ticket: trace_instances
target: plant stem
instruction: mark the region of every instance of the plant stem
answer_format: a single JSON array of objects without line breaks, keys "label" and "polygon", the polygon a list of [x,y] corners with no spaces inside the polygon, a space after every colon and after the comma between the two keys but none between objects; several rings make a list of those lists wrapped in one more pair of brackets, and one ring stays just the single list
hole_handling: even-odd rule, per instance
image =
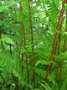
[{"label": "plant stem", "polygon": [[32,22],[31,9],[30,4],[30,0],[28,0],[29,10],[30,23],[30,29],[31,35],[31,39],[32,43],[31,41],[32,47],[32,67],[33,75],[33,79],[34,89],[35,87],[35,64],[34,51],[34,39],[32,27]]},{"label": "plant stem", "polygon": [[[51,52],[50,61],[53,62],[54,58],[55,53],[56,55],[57,46],[58,48],[58,54],[60,50],[60,39],[61,33],[62,23],[62,19],[64,12],[64,8],[65,0],[62,0],[62,8],[60,12],[59,19],[58,17],[58,21],[57,30],[60,32],[56,32],[54,37],[54,41],[52,51]],[[48,65],[46,75],[46,81],[49,81],[47,80],[48,78],[48,73],[52,71],[52,69],[53,63],[52,65]],[[49,70],[49,71],[48,72],[48,70]]]},{"label": "plant stem", "polygon": [[1,41],[2,48],[4,51],[4,46],[3,41]]},{"label": "plant stem", "polygon": [[[26,52],[25,50],[24,54],[26,59],[26,66],[28,79],[28,84],[30,84],[29,75],[29,68],[28,61],[28,57]],[[23,36],[24,48],[26,50],[26,40],[25,36],[24,25],[22,25],[22,30]],[[28,89],[29,90],[30,90],[29,86]]]},{"label": "plant stem", "polygon": [[[26,51],[26,39],[25,35],[24,24],[22,22],[22,29],[23,41],[24,48],[25,52],[24,53],[26,60],[26,66],[28,79],[28,86],[30,84],[30,80],[29,71],[28,58]],[[22,3],[20,3],[20,11],[21,13],[23,8],[22,7]],[[29,90],[30,90],[29,86],[28,89]]]},{"label": "plant stem", "polygon": [[5,86],[6,90],[10,90],[8,88],[8,84],[7,83],[3,77],[1,73],[0,75],[2,79],[5,84]]},{"label": "plant stem", "polygon": [[[58,39],[57,43],[58,55],[60,54],[60,46],[61,34],[62,24],[64,12],[64,6],[66,2],[66,0],[63,0],[62,5],[62,7],[59,18],[58,19],[58,32],[59,30],[58,36],[58,38],[57,41]],[[57,62],[57,66],[56,71],[57,69],[56,74],[56,75],[60,75],[58,73],[59,64],[58,66],[58,59]],[[56,77],[58,81],[58,84],[60,82],[59,78],[61,77],[57,76]],[[60,66],[60,68],[61,68],[61,67]]]},{"label": "plant stem", "polygon": [[10,49],[10,53],[12,56],[12,46],[13,45],[9,44]]},{"label": "plant stem", "polygon": [[[59,79],[58,81],[60,81],[60,80],[62,76],[62,72],[64,61],[65,60],[62,60],[60,66]],[[63,48],[63,52],[65,52],[66,48],[66,42],[67,40],[65,36]],[[65,31],[67,32],[67,9],[66,12],[66,27]],[[67,4],[67,0],[66,0],[66,4]]]},{"label": "plant stem", "polygon": [[16,87],[15,86],[15,90],[19,90],[18,83],[17,79],[13,73],[12,72],[12,76]]}]

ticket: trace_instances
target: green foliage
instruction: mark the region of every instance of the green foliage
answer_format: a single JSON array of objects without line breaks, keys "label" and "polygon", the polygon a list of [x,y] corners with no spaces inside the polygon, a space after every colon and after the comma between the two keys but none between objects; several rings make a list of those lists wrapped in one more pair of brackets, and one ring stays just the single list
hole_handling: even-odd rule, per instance
[{"label": "green foliage", "polygon": [[14,45],[14,41],[13,43],[12,39],[5,35],[2,35],[1,40],[2,42]]},{"label": "green foliage", "polygon": [[47,83],[44,84],[40,83],[42,87],[44,87],[45,90],[52,90]]},{"label": "green foliage", "polygon": [[[67,90],[67,41],[66,44],[66,50],[63,50],[64,42],[64,40],[67,40],[67,32],[65,31],[66,27],[66,21],[65,17],[63,18],[62,25],[63,27],[61,32],[60,47],[60,53],[59,55],[57,51],[56,54],[53,58],[54,58],[52,69],[52,71],[48,76],[48,81],[50,82],[45,82],[46,78],[46,74],[48,65],[52,65],[52,61],[50,61],[50,57],[53,44],[54,40],[54,35],[57,30],[58,17],[60,13],[61,0],[30,0],[31,12],[30,11],[32,22],[32,27],[34,39],[34,52],[35,64],[35,68],[31,66],[33,65],[32,59],[33,55],[32,54],[32,50],[31,37],[30,24],[29,9],[29,5],[28,0],[1,0],[0,3],[0,90],[9,90],[8,88],[11,90],[28,90],[29,87],[30,89],[31,90],[43,90],[41,89],[50,90]],[[34,89],[33,83],[34,81],[32,69],[35,70],[35,80],[36,86]],[[27,62],[26,57],[28,60],[29,72],[30,80],[30,84],[28,81]],[[24,42],[24,38],[23,29],[24,27],[25,35],[26,45],[24,48],[25,43]],[[56,75],[57,65],[58,63],[58,75]],[[10,87],[7,87],[6,89],[6,84],[4,83],[6,82],[8,86],[10,83]],[[62,67],[62,71],[61,75],[60,76],[60,71],[61,67]],[[63,66],[60,65],[62,61],[64,61]],[[19,89],[16,89],[16,88],[18,84]],[[67,8],[67,4],[65,4],[65,8]],[[20,9],[20,4],[22,4],[21,7]],[[60,78],[58,77],[61,76]],[[4,81],[5,79],[5,82]]]}]

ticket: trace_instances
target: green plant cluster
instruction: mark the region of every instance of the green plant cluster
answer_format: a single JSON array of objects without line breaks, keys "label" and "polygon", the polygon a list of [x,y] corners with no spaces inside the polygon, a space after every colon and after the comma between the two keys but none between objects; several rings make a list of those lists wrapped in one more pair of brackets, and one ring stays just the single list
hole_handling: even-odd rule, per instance
[{"label": "green plant cluster", "polygon": [[[44,81],[46,80],[46,73],[48,72],[47,67],[48,69],[48,65],[52,65],[52,63],[50,60],[51,53],[53,45],[54,40],[54,36],[57,31],[58,18],[60,13],[60,9],[62,1],[62,0],[22,0],[0,0],[0,90],[67,90],[67,33],[65,30],[67,26],[67,21],[65,17],[66,13],[67,4],[65,2],[64,9],[65,10],[62,23],[62,27],[60,45],[60,53],[59,55],[57,50],[55,57],[54,55],[54,58],[52,70],[52,71],[48,76],[48,82]],[[34,66],[32,60],[33,56],[32,51],[32,47],[33,45],[31,39],[30,16],[31,14],[32,23],[32,27],[34,42],[33,40],[34,46],[34,57],[35,67],[32,66]],[[24,41],[23,27],[24,28],[26,44],[25,46]],[[66,47],[65,51],[63,50],[64,44],[64,40],[66,40]],[[29,79],[29,83],[28,80],[27,63],[28,60]],[[62,69],[61,76],[60,78],[60,69]],[[33,72],[34,70],[35,77],[34,79],[33,77]],[[34,81],[35,78],[35,81],[35,86],[33,85]],[[29,3],[31,8],[29,11]],[[63,65],[61,66],[62,61],[63,61]],[[26,55],[27,57],[27,61],[26,60]],[[57,70],[58,67],[58,72]]]}]

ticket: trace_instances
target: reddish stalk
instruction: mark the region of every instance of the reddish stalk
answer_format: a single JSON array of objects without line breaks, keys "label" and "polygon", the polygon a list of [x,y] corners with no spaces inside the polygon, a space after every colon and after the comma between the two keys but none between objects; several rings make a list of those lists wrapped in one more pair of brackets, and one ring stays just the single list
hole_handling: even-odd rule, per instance
[{"label": "reddish stalk", "polygon": [[[30,84],[30,80],[28,79],[30,79],[29,74],[29,70],[28,66],[29,68],[28,63],[28,57],[26,51],[24,53],[26,60],[26,64],[27,72],[28,80],[28,84]],[[24,29],[24,24],[22,27],[23,38],[24,46],[25,51],[26,49],[26,42]],[[28,89],[29,90],[30,90],[29,86]]]},{"label": "reddish stalk", "polygon": [[[62,19],[64,12],[64,5],[66,0],[63,0],[62,3],[62,8],[60,12],[60,14],[58,19],[58,23],[57,30],[60,31],[55,33],[53,46],[51,53],[50,60],[52,63],[54,59],[54,55],[56,54],[57,44],[58,46],[58,54],[60,50],[60,38],[62,25]],[[52,65],[48,65],[46,75],[46,83],[48,80],[48,73],[52,71],[53,62]]]},{"label": "reddish stalk", "polygon": [[66,0],[63,0],[62,5],[62,7],[59,18],[58,19],[58,32],[59,30],[58,37],[58,43],[57,41],[58,47],[58,53],[60,53],[60,39],[61,33],[62,23],[63,19],[62,21],[64,12],[64,6],[66,2]]},{"label": "reddish stalk", "polygon": [[30,0],[28,0],[29,10],[30,23],[30,29],[31,35],[31,39],[32,43],[31,41],[32,47],[32,67],[33,75],[33,79],[34,89],[35,87],[35,64],[34,51],[34,39],[32,27],[32,22],[31,9],[30,4]]},{"label": "reddish stalk", "polygon": [[[28,80],[28,86],[30,84],[30,80],[29,71],[28,58],[26,51],[24,53],[24,55],[26,59],[26,64],[27,74],[28,78],[27,76]],[[22,29],[23,41],[24,49],[26,50],[26,39],[25,35],[24,24],[22,22]],[[20,3],[20,12],[22,12],[23,8],[22,7],[22,3]],[[29,86],[28,89],[29,90],[30,90]]]},{"label": "reddish stalk", "polygon": [[[58,56],[60,53],[60,44],[61,34],[62,24],[64,11],[64,6],[66,2],[66,0],[63,0],[62,7],[58,21],[58,32],[59,30],[58,37],[57,47],[58,51]],[[56,77],[59,83],[61,81],[59,80],[60,78],[61,77],[57,76],[58,74],[59,76],[58,71],[59,66],[57,62],[57,68],[56,69],[57,71],[56,72]],[[58,60],[57,61],[58,63]],[[60,67],[61,69],[61,66]]]},{"label": "reddish stalk", "polygon": [[[60,80],[62,76],[62,70],[64,62],[64,60],[62,60],[60,66],[59,79],[58,81],[60,81]],[[66,36],[64,40],[63,52],[65,52],[66,48],[66,40],[67,42]],[[67,9],[66,12],[66,30],[65,30],[67,33]],[[67,0],[66,0],[66,4],[67,2]]]}]

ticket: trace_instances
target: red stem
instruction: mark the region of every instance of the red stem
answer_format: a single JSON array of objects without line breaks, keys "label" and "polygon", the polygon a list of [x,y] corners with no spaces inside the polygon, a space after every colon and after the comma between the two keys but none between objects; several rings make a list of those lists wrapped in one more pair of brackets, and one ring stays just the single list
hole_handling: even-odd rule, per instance
[{"label": "red stem", "polygon": [[[24,55],[26,59],[26,66],[28,79],[28,86],[30,83],[29,71],[28,58],[26,51],[24,53]],[[24,50],[27,50],[26,49],[26,39],[25,35],[24,24],[22,22],[22,30],[23,38]],[[20,3],[20,11],[21,13],[23,9],[22,4],[23,3]],[[28,89],[29,90],[30,90],[29,86]]]},{"label": "red stem", "polygon": [[[64,60],[62,60],[60,66],[59,79],[58,81],[60,81],[60,80],[62,76],[62,70],[64,62]],[[66,40],[67,42],[66,36],[64,40],[63,52],[65,52],[66,48]],[[67,33],[67,9],[66,12],[66,30],[65,30]],[[66,0],[66,4],[67,4],[67,0]]]},{"label": "red stem", "polygon": [[30,0],[28,0],[29,10],[30,23],[30,29],[31,35],[31,39],[32,43],[31,41],[32,47],[32,67],[33,75],[33,79],[34,89],[35,87],[35,64],[34,51],[34,39],[32,27],[32,22],[31,9],[30,4]]},{"label": "red stem", "polygon": [[[59,32],[60,33],[56,32],[54,38],[54,42],[51,54],[50,59],[50,61],[54,62],[53,61],[54,59],[54,55],[56,54],[57,44],[58,46],[58,54],[60,50],[60,37],[61,33],[60,35],[61,31],[62,25],[62,19],[64,12],[64,5],[66,0],[63,0],[62,3],[62,8],[60,12],[60,14],[58,20],[58,24],[57,29]],[[52,62],[52,65],[48,65],[46,75],[46,81],[48,81],[48,73],[52,71],[52,68],[53,64]]]}]

